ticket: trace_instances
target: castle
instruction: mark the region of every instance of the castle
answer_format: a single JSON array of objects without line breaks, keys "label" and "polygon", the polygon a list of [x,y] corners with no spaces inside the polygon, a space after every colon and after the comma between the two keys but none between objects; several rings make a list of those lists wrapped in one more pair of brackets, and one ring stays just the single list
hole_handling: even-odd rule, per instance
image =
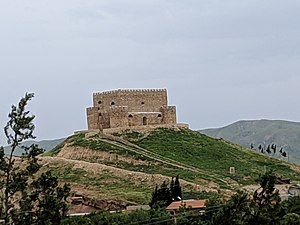
[{"label": "castle", "polygon": [[169,125],[176,125],[176,106],[168,106],[167,91],[166,89],[134,89],[132,90],[116,90],[97,93],[93,93],[93,107],[86,108],[87,118],[88,130],[98,130],[102,131],[106,129],[119,128],[124,128],[129,129],[133,127],[156,125],[160,126]]}]

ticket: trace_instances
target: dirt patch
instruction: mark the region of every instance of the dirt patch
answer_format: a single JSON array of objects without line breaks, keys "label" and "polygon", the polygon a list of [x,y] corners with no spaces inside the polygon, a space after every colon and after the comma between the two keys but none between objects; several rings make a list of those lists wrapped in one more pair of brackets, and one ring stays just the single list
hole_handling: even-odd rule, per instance
[{"label": "dirt patch", "polygon": [[118,154],[102,151],[92,150],[87,148],[75,146],[67,145],[65,145],[61,150],[57,156],[60,157],[70,159],[78,160],[82,160],[91,162],[102,163],[105,161],[107,162],[108,161],[116,163],[119,162],[123,162],[128,163],[134,165],[149,165],[149,161],[137,160],[131,157],[126,157]]},{"label": "dirt patch", "polygon": [[[105,173],[110,172],[117,176],[127,179],[139,185],[142,184],[152,186],[156,184],[160,185],[164,181],[171,181],[171,177],[165,176],[158,174],[146,174],[146,173],[130,171],[113,167],[98,163],[92,163],[78,160],[68,159],[60,157],[41,157],[40,159],[43,164],[53,164],[57,163],[68,164],[76,168],[82,169],[89,173],[95,174],[98,173]],[[215,188],[204,186],[181,179],[181,186],[189,190],[206,191],[215,191]]]},{"label": "dirt patch", "polygon": [[295,171],[300,173],[300,167],[297,165],[293,164],[289,164],[290,168]]},{"label": "dirt patch", "polygon": [[[275,189],[277,189],[278,190],[280,195],[283,196],[285,196],[290,186],[289,184],[284,184],[286,185],[275,185]],[[242,188],[242,189],[250,193],[254,193],[255,191],[256,190],[260,188],[260,185],[248,185],[243,187]]]}]

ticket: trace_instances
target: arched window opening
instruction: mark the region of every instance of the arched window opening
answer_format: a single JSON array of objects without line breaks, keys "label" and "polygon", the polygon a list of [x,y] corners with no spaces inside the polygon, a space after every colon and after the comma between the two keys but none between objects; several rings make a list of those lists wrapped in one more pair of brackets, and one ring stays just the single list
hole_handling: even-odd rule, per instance
[{"label": "arched window opening", "polygon": [[111,102],[111,105],[115,105],[115,102]]},{"label": "arched window opening", "polygon": [[103,114],[99,113],[99,117],[103,116],[101,115]]},{"label": "arched window opening", "polygon": [[101,104],[102,103],[101,99],[99,102],[98,100],[98,104]]},{"label": "arched window opening", "polygon": [[132,116],[131,114],[127,117],[132,118],[133,118],[133,114]]},{"label": "arched window opening", "polygon": [[158,117],[162,117],[162,115],[160,114],[158,114]]},{"label": "arched window opening", "polygon": [[146,102],[141,102],[142,105],[146,104],[144,103]]},{"label": "arched window opening", "polygon": [[147,117],[143,117],[143,125],[147,125],[148,124]]}]

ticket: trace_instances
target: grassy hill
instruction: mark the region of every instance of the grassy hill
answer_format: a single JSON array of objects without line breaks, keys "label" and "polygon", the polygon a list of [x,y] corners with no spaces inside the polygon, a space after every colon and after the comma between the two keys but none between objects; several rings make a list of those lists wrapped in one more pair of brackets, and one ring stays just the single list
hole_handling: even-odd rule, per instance
[{"label": "grassy hill", "polygon": [[201,130],[200,132],[209,136],[219,138],[223,138],[246,147],[250,147],[251,143],[257,148],[259,145],[266,146],[273,143],[279,147],[283,147],[284,150],[288,152],[290,161],[295,163],[300,164],[300,123],[296,122],[292,122],[279,120],[255,120],[251,121],[239,121],[228,126],[220,128],[212,129]]},{"label": "grassy hill", "polygon": [[[267,169],[273,169],[279,175],[290,178],[295,182],[299,180],[300,168],[281,160],[275,159],[231,143],[222,139],[215,139],[191,130],[171,129],[157,129],[150,132],[127,131],[110,135],[106,135],[94,133],[80,133],[70,137],[62,144],[46,154],[41,158],[46,168],[51,169],[62,181],[71,183],[73,191],[97,198],[116,199],[127,202],[144,204],[148,202],[155,184],[160,184],[165,180],[170,180],[172,176],[180,175],[185,197],[198,197],[200,191],[226,193],[233,192],[245,185],[254,184],[257,177]],[[232,175],[229,174],[229,167],[235,167],[236,173]]]}]

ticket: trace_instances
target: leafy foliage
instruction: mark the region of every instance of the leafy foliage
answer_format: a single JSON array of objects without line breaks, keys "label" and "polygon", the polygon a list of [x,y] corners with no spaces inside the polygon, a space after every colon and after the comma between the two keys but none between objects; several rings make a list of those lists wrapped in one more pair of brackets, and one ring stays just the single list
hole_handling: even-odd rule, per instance
[{"label": "leafy foliage", "polygon": [[146,211],[141,210],[137,210],[128,214],[119,212],[120,213],[115,213],[103,212],[92,214],[86,216],[80,217],[71,217],[62,221],[61,225],[106,225],[110,224],[117,225],[128,225],[126,224],[137,225],[151,224],[160,225],[170,225],[174,224],[173,219],[170,214],[161,209]]},{"label": "leafy foliage", "polygon": [[[3,147],[0,148],[0,188],[4,191],[0,192],[1,204],[1,216],[4,220],[4,224],[26,225],[33,224],[59,224],[66,212],[67,206],[66,200],[70,190],[68,186],[59,187],[56,177],[52,176],[50,172],[42,173],[40,177],[36,175],[40,168],[37,156],[44,151],[35,144],[28,146],[22,146],[22,142],[29,139],[34,139],[33,131],[35,127],[33,123],[35,116],[29,114],[31,113],[25,110],[28,103],[35,95],[26,93],[24,98],[22,98],[17,106],[13,105],[11,111],[8,116],[9,120],[4,128],[4,132],[11,150],[8,157],[5,156]],[[14,151],[18,148],[25,150],[22,158],[13,158]]]},{"label": "leafy foliage", "polygon": [[213,215],[212,224],[219,224],[223,225],[228,224],[246,225],[247,224],[251,225],[262,224],[269,225],[280,224],[280,222],[290,220],[292,217],[284,218],[284,215],[287,215],[285,208],[282,203],[277,189],[275,189],[275,185],[276,177],[272,171],[267,171],[266,173],[259,177],[258,181],[260,184],[260,188],[255,191],[251,197],[247,193],[239,192],[230,199],[218,212]]}]

